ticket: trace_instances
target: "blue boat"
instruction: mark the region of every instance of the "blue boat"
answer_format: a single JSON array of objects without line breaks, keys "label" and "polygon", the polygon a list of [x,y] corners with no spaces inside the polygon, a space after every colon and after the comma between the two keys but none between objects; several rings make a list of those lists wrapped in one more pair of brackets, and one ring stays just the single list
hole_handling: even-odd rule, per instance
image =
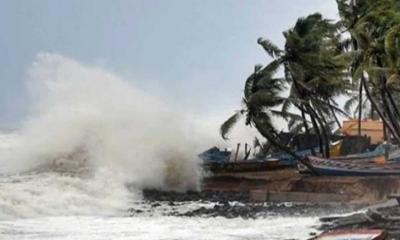
[{"label": "blue boat", "polygon": [[[297,164],[297,159],[295,159],[292,155],[285,153],[280,153],[278,154],[274,154],[267,158],[267,160],[278,160],[282,165],[289,166],[296,166]],[[302,150],[294,152],[294,154],[295,154],[301,158],[304,158],[312,155],[312,151],[309,149],[305,149],[307,150]],[[314,149],[315,152],[319,152],[319,149],[317,148]]]},{"label": "blue boat", "polygon": [[231,157],[231,151],[226,150],[228,149],[222,150],[217,147],[213,147],[203,152],[198,155],[204,162],[213,163],[220,163],[229,162]]},{"label": "blue boat", "polygon": [[394,160],[400,160],[400,153],[395,154],[397,149],[399,148],[395,145],[386,143],[383,143],[376,147],[373,151],[356,154],[346,155],[347,156],[334,157],[331,159],[336,160],[348,160],[365,159],[372,158],[380,156],[384,156],[387,152],[389,155],[389,159]]},{"label": "blue boat", "polygon": [[282,165],[279,160],[273,159],[261,159],[255,158],[246,160],[230,161],[231,155],[231,151],[226,150],[222,150],[216,147],[213,147],[202,153],[198,155],[203,161],[203,165],[204,169],[208,170],[215,173],[224,172],[245,172],[264,171],[268,171],[280,169],[287,168],[287,165]]},{"label": "blue boat", "polygon": [[[327,159],[310,156],[306,158],[309,163],[318,174],[322,176],[384,176],[395,175],[400,176],[400,163],[396,162],[389,162],[386,164],[377,164],[373,162],[373,157],[369,162],[351,161],[346,161]],[[304,169],[304,166],[299,165],[299,170]]]}]

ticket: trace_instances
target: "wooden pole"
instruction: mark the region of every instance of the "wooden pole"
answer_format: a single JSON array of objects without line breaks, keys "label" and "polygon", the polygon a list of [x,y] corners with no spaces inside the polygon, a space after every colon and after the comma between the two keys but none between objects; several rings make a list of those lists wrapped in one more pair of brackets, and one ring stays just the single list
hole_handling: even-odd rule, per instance
[{"label": "wooden pole", "polygon": [[237,160],[240,147],[241,144],[239,143],[238,142],[235,155],[234,162],[238,161]]}]

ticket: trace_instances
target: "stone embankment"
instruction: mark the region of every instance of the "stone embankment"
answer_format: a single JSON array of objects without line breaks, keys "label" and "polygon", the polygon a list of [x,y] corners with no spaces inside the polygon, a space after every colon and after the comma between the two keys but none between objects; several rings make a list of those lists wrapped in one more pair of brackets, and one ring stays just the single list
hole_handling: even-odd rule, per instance
[{"label": "stone embankment", "polygon": [[[400,192],[400,177],[321,177],[300,175],[294,170],[284,170],[280,171],[226,174],[219,174],[205,179],[203,183],[203,190],[199,192],[190,191],[184,193],[153,190],[144,190],[143,195],[145,200],[153,203],[154,208],[164,204],[171,206],[178,205],[183,202],[214,203],[185,211],[168,211],[167,215],[180,216],[195,216],[210,217],[221,216],[229,218],[239,217],[248,218],[254,218],[268,216],[276,214],[289,216],[298,215],[322,216],[338,213],[348,213],[369,205],[384,201],[388,195]],[[398,211],[400,217],[400,207]]]},{"label": "stone embankment", "polygon": [[306,176],[298,174],[295,170],[280,170],[282,171],[247,173],[223,174],[215,175],[204,180],[203,190],[222,191],[245,192],[249,194],[250,200],[261,202],[295,202],[318,203],[337,203],[339,202],[357,204],[374,204],[385,200],[388,195],[400,193],[400,177],[386,176],[388,177],[334,177]]},{"label": "stone embankment", "polygon": [[[346,204],[320,204],[298,203],[259,203],[251,202],[247,193],[243,192],[213,191],[208,190],[199,192],[179,192],[163,191],[147,189],[143,191],[144,200],[151,202],[152,209],[147,209],[150,212],[157,208],[161,208],[167,206],[169,210],[165,212],[166,215],[171,216],[198,217],[219,217],[234,218],[239,217],[247,219],[252,218],[259,218],[277,215],[282,216],[321,216],[325,214],[330,214],[334,213],[339,214],[354,211],[354,207]],[[198,204],[197,208],[181,211],[176,210],[181,206],[188,202],[196,202],[204,204],[202,205]],[[130,209],[132,215],[143,212],[142,210]]]}]

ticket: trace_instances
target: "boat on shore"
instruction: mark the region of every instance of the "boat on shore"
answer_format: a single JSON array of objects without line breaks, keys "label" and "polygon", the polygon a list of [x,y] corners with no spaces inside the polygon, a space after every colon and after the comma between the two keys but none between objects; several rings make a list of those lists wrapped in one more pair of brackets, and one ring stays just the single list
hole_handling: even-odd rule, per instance
[{"label": "boat on shore", "polygon": [[272,158],[267,159],[259,158],[244,159],[236,160],[232,160],[232,152],[227,149],[220,149],[216,147],[213,147],[204,152],[199,154],[199,158],[203,160],[202,165],[204,169],[215,173],[236,172],[246,172],[269,171],[283,169],[288,167],[288,165],[283,163],[280,159]]},{"label": "boat on shore", "polygon": [[371,158],[383,156],[388,155],[388,159],[393,160],[400,160],[400,152],[398,146],[390,144],[384,143],[379,145],[372,151],[355,154],[351,154],[349,155],[332,157],[331,159],[336,160],[360,160],[367,159],[367,160]]},{"label": "boat on shore", "polygon": [[[361,160],[347,161],[327,159],[311,156],[307,156],[306,161],[312,166],[314,171],[319,175],[324,176],[384,176],[395,175],[400,176],[400,163],[395,161],[391,161],[385,162],[384,156],[380,156],[366,160]],[[304,166],[299,162],[299,169],[302,173],[306,172]]]},{"label": "boat on shore", "polygon": [[249,160],[242,160],[234,162],[220,162],[216,163],[216,162],[203,163],[203,168],[209,171],[216,173],[239,172],[260,172],[278,170],[287,168],[288,166],[282,164],[277,160],[260,160],[253,159]]},{"label": "boat on shore", "polygon": [[[297,166],[300,171],[304,173],[310,170],[300,163],[292,155],[285,153],[279,153],[273,154],[265,158],[256,157],[248,159],[248,155],[243,158],[238,159],[237,151],[234,157],[230,149],[221,149],[217,147],[213,147],[198,155],[203,160],[202,165],[204,169],[215,173],[224,172],[257,172],[278,170],[288,168],[294,168]],[[398,147],[390,144],[385,143],[376,147],[373,151],[357,154],[335,157],[328,159],[313,157],[311,149],[306,149],[293,152],[301,158],[311,159],[311,163],[313,167],[325,173],[325,169],[329,170],[331,175],[345,175],[344,170],[348,171],[350,175],[356,175],[365,174],[362,172],[354,172],[355,169],[363,169],[367,166],[372,167],[371,171],[375,171],[374,166],[386,163],[391,165],[397,163],[400,165],[400,151]],[[379,173],[369,173],[366,175],[379,175]],[[313,148],[314,152],[318,153],[318,148]],[[384,175],[387,175],[387,168]]]}]

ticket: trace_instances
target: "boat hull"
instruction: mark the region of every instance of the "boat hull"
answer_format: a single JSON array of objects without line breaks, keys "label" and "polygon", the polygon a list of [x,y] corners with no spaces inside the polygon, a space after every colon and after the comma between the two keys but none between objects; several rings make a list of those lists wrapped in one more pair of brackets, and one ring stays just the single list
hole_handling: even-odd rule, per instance
[{"label": "boat hull", "polygon": [[240,172],[253,172],[270,171],[284,169],[289,167],[287,166],[282,164],[278,161],[248,161],[227,162],[223,163],[208,163],[203,165],[204,169],[208,170],[215,173]]},{"label": "boat hull", "polygon": [[350,162],[319,158],[310,156],[307,159],[310,164],[319,175],[326,176],[387,176],[391,175],[396,176],[400,176],[400,163],[394,163],[380,164],[365,162],[366,163],[358,162]]}]

